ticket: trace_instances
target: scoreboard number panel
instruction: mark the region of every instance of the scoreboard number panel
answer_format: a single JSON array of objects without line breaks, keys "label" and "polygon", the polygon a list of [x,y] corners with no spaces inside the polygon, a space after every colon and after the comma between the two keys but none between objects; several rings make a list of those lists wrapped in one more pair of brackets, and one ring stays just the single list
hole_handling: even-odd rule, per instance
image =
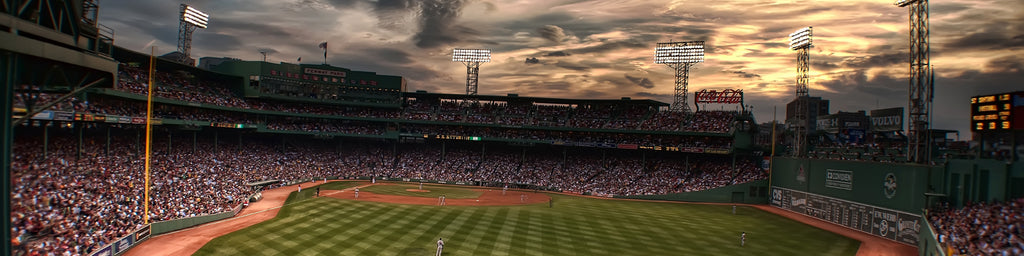
[{"label": "scoreboard number panel", "polygon": [[1013,93],[1005,93],[993,95],[975,96],[970,99],[971,111],[971,127],[972,131],[996,131],[1019,130],[1024,128],[1024,124],[1018,120],[1024,118],[1024,92],[1015,92]]},{"label": "scoreboard number panel", "polygon": [[849,228],[909,245],[916,246],[921,227],[920,215],[868,205],[836,198],[773,186],[771,205],[783,209]]}]

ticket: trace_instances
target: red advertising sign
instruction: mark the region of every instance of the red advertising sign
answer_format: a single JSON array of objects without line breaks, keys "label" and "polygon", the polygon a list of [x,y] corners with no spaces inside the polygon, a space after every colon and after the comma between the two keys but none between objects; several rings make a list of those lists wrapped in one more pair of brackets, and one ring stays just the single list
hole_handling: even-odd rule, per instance
[{"label": "red advertising sign", "polygon": [[699,104],[704,103],[733,104],[741,104],[743,101],[743,94],[742,89],[735,90],[731,89],[726,89],[722,91],[703,89],[695,93],[694,101]]}]

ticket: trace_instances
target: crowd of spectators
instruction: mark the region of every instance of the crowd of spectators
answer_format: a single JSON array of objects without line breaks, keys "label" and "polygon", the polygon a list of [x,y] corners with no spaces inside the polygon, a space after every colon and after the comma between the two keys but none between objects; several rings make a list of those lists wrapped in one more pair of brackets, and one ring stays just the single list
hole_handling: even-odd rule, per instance
[{"label": "crowd of spectators", "polygon": [[[157,86],[154,89],[157,97],[179,100],[189,102],[201,103],[227,107],[248,108],[248,103],[233,94],[225,85],[191,77],[187,73],[164,72],[155,72],[154,82]],[[148,94],[148,73],[144,70],[122,64],[119,67],[119,76],[117,89],[139,94]]]},{"label": "crowd of spectators", "polygon": [[[143,219],[142,176],[143,157],[136,146],[125,137],[113,137],[112,146],[104,149],[104,139],[86,135],[80,149],[71,135],[60,136],[60,131],[55,131],[44,155],[41,136],[19,136],[13,147],[14,159],[12,166],[12,234],[21,252],[30,254],[85,254],[138,228]],[[356,146],[345,152],[321,148],[295,147],[282,151],[260,143],[238,147],[223,145],[219,151],[208,141],[195,147],[177,145],[168,150],[167,140],[154,140],[150,214],[150,221],[160,221],[228,211],[246,200],[255,191],[243,185],[248,182],[277,179],[284,180],[343,174],[370,175],[370,170],[363,168],[380,153],[377,148],[367,149]]]},{"label": "crowd of spectators", "polygon": [[[737,113],[728,111],[701,111],[688,114],[676,112],[660,111],[653,107],[642,105],[574,105],[512,104],[501,102],[485,102],[473,105],[466,101],[427,99],[407,99],[402,110],[378,108],[347,107],[311,104],[300,104],[241,98],[222,84],[195,78],[184,72],[158,72],[156,74],[156,97],[234,108],[323,115],[383,118],[490,124],[566,127],[598,129],[680,131],[727,133]],[[138,68],[121,65],[118,84],[115,89],[138,94],[146,94],[148,80],[146,72]]]},{"label": "crowd of spectators", "polygon": [[631,144],[645,146],[659,146],[698,149],[710,148],[723,149],[730,149],[733,141],[731,137],[689,136],[667,135],[655,135],[624,133],[592,132],[563,131],[536,129],[519,129],[495,127],[457,126],[408,124],[401,127],[401,132],[413,134],[475,136],[480,137],[510,139],[520,139],[555,142],[563,144],[567,143],[588,144],[602,143],[609,144]]},{"label": "crowd of spectators", "polygon": [[936,230],[939,242],[952,254],[967,255],[1024,255],[1024,217],[1024,197],[1002,202],[989,203],[983,202],[969,204],[961,209],[939,209],[928,211],[929,222]]},{"label": "crowd of spectators", "polygon": [[380,135],[384,133],[384,125],[380,123],[376,123],[341,120],[307,119],[289,120],[279,119],[273,119],[266,122],[267,129],[274,130],[300,131],[304,132],[325,133],[339,133],[352,134],[375,135]]}]

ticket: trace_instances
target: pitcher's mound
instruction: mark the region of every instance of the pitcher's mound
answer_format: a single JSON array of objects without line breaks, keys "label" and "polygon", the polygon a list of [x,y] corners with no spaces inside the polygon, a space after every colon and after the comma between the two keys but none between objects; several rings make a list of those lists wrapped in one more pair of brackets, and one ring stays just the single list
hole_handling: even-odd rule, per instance
[{"label": "pitcher's mound", "polygon": [[430,190],[411,189],[406,189],[406,191],[411,192],[419,192],[421,193],[430,192]]}]

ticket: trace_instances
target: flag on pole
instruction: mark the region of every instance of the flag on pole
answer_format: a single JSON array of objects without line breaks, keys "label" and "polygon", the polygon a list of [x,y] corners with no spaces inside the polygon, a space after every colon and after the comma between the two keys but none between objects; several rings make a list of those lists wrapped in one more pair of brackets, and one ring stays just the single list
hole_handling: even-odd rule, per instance
[{"label": "flag on pole", "polygon": [[327,49],[328,45],[326,41],[321,43],[320,43],[318,47],[324,50],[324,64],[326,64],[327,56]]}]

